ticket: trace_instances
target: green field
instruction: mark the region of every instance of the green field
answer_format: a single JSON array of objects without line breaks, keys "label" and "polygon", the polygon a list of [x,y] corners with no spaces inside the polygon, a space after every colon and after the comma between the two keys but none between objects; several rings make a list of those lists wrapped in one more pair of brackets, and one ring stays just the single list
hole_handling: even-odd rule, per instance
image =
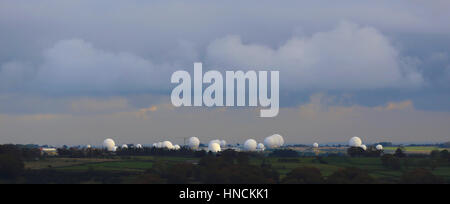
[{"label": "green field", "polygon": [[[155,163],[160,162],[170,165],[182,162],[194,164],[198,162],[199,158],[179,157],[165,157],[143,156],[134,156],[136,157],[120,158],[121,157],[106,159],[91,159],[49,158],[39,161],[27,162],[26,167],[30,169],[43,169],[50,168],[57,171],[78,172],[94,171],[109,172],[125,172],[136,176],[143,173],[147,170],[152,168]],[[394,182],[398,181],[403,173],[401,170],[392,170],[388,169],[382,165],[380,158],[361,158],[339,157],[323,157],[320,161],[314,157],[300,157],[290,161],[284,161],[283,158],[269,157],[255,157],[250,160],[252,165],[261,165],[263,162],[271,164],[273,169],[277,170],[282,178],[295,168],[302,167],[314,167],[320,169],[324,177],[326,177],[341,169],[348,167],[356,167],[365,170],[373,177],[386,182]],[[401,163],[409,162],[409,165],[403,169],[404,171],[419,167],[428,168],[423,162],[424,159],[418,158],[409,158]],[[450,181],[450,166],[439,166],[431,172],[434,174],[440,176]],[[131,178],[123,178],[124,182]]]},{"label": "green field", "polygon": [[[380,158],[360,158],[338,157],[331,157],[329,158],[322,158],[327,164],[322,164],[318,162],[315,158],[300,158],[298,163],[285,163],[277,161],[280,158],[269,158],[270,162],[274,168],[278,170],[282,177],[284,176],[293,169],[299,167],[315,167],[321,170],[321,171],[324,176],[328,176],[340,169],[348,167],[356,167],[367,171],[372,176],[375,178],[382,179],[388,181],[398,181],[404,171],[397,171],[388,169],[382,166]],[[439,167],[432,171],[433,174],[443,177],[448,180],[450,180],[450,166],[446,166],[442,167]],[[414,164],[409,167],[409,169],[421,167],[427,168],[423,165],[421,163],[422,159],[410,159],[410,162]],[[261,161],[254,161],[255,165],[256,164]]]},{"label": "green field", "polygon": [[180,162],[189,162],[193,163],[198,160],[194,158],[172,157],[165,157],[143,156],[136,156],[134,157],[120,158],[120,157],[109,159],[93,159],[89,158],[85,159],[59,158],[47,158],[43,160],[37,161],[26,162],[26,168],[31,169],[43,169],[50,168],[55,170],[68,171],[86,171],[90,170],[105,171],[134,172],[143,172],[147,170],[152,168],[154,163],[160,161],[170,164]]},{"label": "green field", "polygon": [[[409,146],[405,147],[402,147],[402,148],[406,153],[413,154],[428,154],[433,151],[436,150],[440,151],[445,150],[450,150],[449,148],[441,148],[430,146]],[[399,148],[400,147],[385,147],[384,150],[388,152],[393,152]]]}]

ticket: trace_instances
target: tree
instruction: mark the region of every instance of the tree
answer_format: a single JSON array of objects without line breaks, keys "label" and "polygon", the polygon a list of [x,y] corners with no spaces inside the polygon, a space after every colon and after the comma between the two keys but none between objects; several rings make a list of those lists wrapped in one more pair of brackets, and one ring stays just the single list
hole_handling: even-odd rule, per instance
[{"label": "tree", "polygon": [[299,155],[300,154],[296,151],[291,149],[277,149],[279,150],[275,150],[269,155],[272,157],[298,157]]},{"label": "tree", "polygon": [[0,145],[0,178],[7,179],[14,179],[21,175],[24,170],[24,164],[21,149],[16,145],[11,145],[7,144],[9,145]]},{"label": "tree", "polygon": [[170,184],[186,184],[190,181],[188,180],[193,177],[194,173],[195,166],[193,164],[187,163],[179,163],[170,167],[165,174],[166,179],[167,177],[167,182]]},{"label": "tree", "polygon": [[7,179],[14,179],[21,175],[24,170],[24,163],[21,158],[17,155],[7,154],[0,154],[0,178]]},{"label": "tree", "polygon": [[406,157],[406,155],[401,148],[397,148],[397,149],[394,154],[394,156],[398,158],[402,158]]},{"label": "tree", "polygon": [[360,157],[365,156],[365,152],[364,149],[363,149],[360,147],[351,147],[347,150],[347,154],[352,157]]},{"label": "tree", "polygon": [[442,150],[440,154],[440,155],[442,159],[450,159],[450,155],[448,150]]},{"label": "tree", "polygon": [[322,184],[324,183],[324,179],[319,169],[311,167],[300,167],[302,168],[298,168],[294,169],[289,173],[287,175],[282,181],[282,183],[289,184]]},{"label": "tree", "polygon": [[381,156],[382,165],[387,168],[395,170],[401,170],[402,167],[401,162],[399,158],[394,156],[395,155],[388,154]]},{"label": "tree", "polygon": [[327,183],[334,184],[371,184],[375,183],[375,181],[366,171],[356,168],[350,167],[352,168],[348,168],[339,170],[328,177],[327,182]]},{"label": "tree", "polygon": [[405,184],[441,184],[445,183],[443,178],[434,175],[428,170],[423,168],[419,168],[405,173],[404,173],[401,179],[400,183]]},{"label": "tree", "polygon": [[369,148],[366,150],[364,155],[368,157],[380,157],[382,155],[383,151],[384,150],[379,150],[375,148],[377,147],[373,146],[369,146],[371,147],[367,147]]},{"label": "tree", "polygon": [[248,159],[252,154],[229,151],[225,151],[220,155],[216,156],[212,155],[203,157],[199,162],[199,166],[196,166],[195,177],[199,182],[209,184],[266,184],[277,183],[279,179],[279,174],[269,166],[255,166],[250,164]]},{"label": "tree", "polygon": [[441,154],[442,153],[438,150],[433,150],[432,152],[431,150],[430,156],[433,158],[440,158]]},{"label": "tree", "polygon": [[248,165],[250,162],[250,158],[248,154],[247,153],[239,152],[237,155],[237,163],[240,165]]}]

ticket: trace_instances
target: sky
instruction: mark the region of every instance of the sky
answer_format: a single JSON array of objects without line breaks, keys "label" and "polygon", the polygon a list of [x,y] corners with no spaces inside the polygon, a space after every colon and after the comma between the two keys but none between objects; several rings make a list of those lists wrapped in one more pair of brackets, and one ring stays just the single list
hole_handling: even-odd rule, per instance
[{"label": "sky", "polygon": [[[231,143],[241,143],[250,138],[260,141],[274,133],[282,134],[288,143],[346,143],[351,136],[359,136],[367,143],[387,141],[398,143],[434,143],[450,141],[450,25],[450,2],[446,0],[407,0],[387,1],[345,0],[341,1],[323,0],[316,1],[288,0],[277,2],[265,0],[227,1],[100,0],[93,1],[85,0],[1,0],[0,5],[0,143],[68,145],[100,145],[104,138],[113,138],[118,143],[135,143],[150,144],[168,139],[181,145],[185,137],[198,136],[204,144],[213,139],[223,139]],[[193,62],[203,62],[203,70],[280,70],[280,114],[274,118],[258,118],[258,110],[250,108],[174,108],[170,101],[170,93],[175,85],[170,83],[170,75],[177,70],[193,71]]]}]

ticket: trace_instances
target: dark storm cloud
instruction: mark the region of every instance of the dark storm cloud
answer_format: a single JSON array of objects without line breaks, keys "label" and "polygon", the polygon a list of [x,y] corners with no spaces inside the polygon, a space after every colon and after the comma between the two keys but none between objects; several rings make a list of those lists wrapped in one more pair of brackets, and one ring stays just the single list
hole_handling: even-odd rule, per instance
[{"label": "dark storm cloud", "polygon": [[[261,141],[264,137],[276,133],[282,134],[289,143],[336,142],[343,143],[356,134],[368,142],[392,141],[397,142],[439,142],[448,140],[450,109],[450,28],[448,24],[450,5],[448,0],[423,1],[419,0],[347,0],[343,1],[329,0],[307,1],[238,0],[220,1],[198,0],[181,1],[153,0],[94,0],[0,0],[0,143],[99,144],[108,136],[120,143],[137,143],[148,144],[167,139],[181,144],[184,137],[197,136],[204,141],[220,138],[237,144],[250,137]],[[168,76],[178,69],[191,70],[195,61],[205,62],[205,69],[235,70],[256,69],[279,69],[281,74],[280,113],[277,118],[267,119],[258,118],[255,110],[173,108],[168,97],[171,87]]]},{"label": "dark storm cloud", "polygon": [[[295,94],[286,94],[283,100],[295,105],[304,101],[296,98],[308,98],[309,93],[317,91],[339,91],[357,94],[360,90],[376,94],[380,104],[390,99],[383,91],[370,92],[375,89],[388,90],[407,97],[398,90],[413,89],[415,98],[419,98],[426,88],[442,93],[448,90],[449,68],[449,48],[441,45],[450,44],[450,39],[436,36],[448,36],[450,29],[447,24],[449,4],[444,1],[363,1],[359,0],[341,1],[284,1],[278,4],[271,1],[142,1],[138,0],[130,1],[67,1],[45,0],[35,1],[5,0],[0,3],[0,90],[4,93],[19,93],[73,95],[120,95],[134,93],[168,93],[170,86],[168,79],[171,72],[180,69],[192,69],[193,61],[203,61],[214,68],[225,69],[232,67],[238,69],[277,67],[289,78],[282,79],[283,87]],[[365,97],[358,101],[367,104]]]}]

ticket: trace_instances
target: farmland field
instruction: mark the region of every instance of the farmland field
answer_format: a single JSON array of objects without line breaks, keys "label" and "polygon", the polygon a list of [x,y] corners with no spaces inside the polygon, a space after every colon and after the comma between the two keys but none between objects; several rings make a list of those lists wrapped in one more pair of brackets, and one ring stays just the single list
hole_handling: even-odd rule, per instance
[{"label": "farmland field", "polygon": [[43,169],[50,168],[55,170],[80,171],[94,170],[103,171],[114,171],[137,172],[143,172],[146,170],[151,169],[153,164],[158,161],[166,162],[170,164],[180,162],[196,162],[196,159],[179,157],[165,157],[143,156],[136,156],[132,157],[123,158],[119,157],[107,159],[87,158],[80,158],[76,159],[68,158],[47,158],[43,160],[37,161],[26,162],[25,167],[29,169]]},{"label": "farmland field", "polygon": [[[436,150],[440,151],[445,150],[450,150],[449,148],[440,148],[432,146],[409,146],[405,147],[402,147],[402,148],[406,153],[413,154],[428,154],[433,151]],[[399,148],[397,147],[386,147],[383,149],[387,152],[393,152]]]},{"label": "farmland field", "polygon": [[[283,178],[292,170],[299,167],[314,167],[320,170],[323,176],[327,177],[339,170],[348,167],[355,167],[367,171],[373,177],[385,182],[397,182],[401,177],[404,171],[419,167],[428,168],[428,164],[424,163],[422,158],[413,158],[403,159],[401,163],[410,164],[402,170],[393,170],[385,168],[382,164],[380,158],[366,158],[336,157],[323,157],[319,159],[316,157],[300,157],[287,160],[285,158],[273,157],[255,157],[250,159],[250,164],[258,166],[264,163],[269,164],[280,174],[280,178]],[[157,156],[134,156],[125,158],[119,157],[104,159],[82,159],[60,158],[49,158],[39,161],[26,162],[26,168],[33,169],[50,169],[63,172],[85,172],[90,171],[127,173],[133,176],[121,179],[123,182],[127,182],[131,179],[145,172],[153,167],[155,163],[163,163],[169,166],[181,163],[185,163],[196,164],[200,158],[187,157]],[[440,176],[447,180],[450,180],[450,166],[439,166],[431,171],[435,175]]]}]

